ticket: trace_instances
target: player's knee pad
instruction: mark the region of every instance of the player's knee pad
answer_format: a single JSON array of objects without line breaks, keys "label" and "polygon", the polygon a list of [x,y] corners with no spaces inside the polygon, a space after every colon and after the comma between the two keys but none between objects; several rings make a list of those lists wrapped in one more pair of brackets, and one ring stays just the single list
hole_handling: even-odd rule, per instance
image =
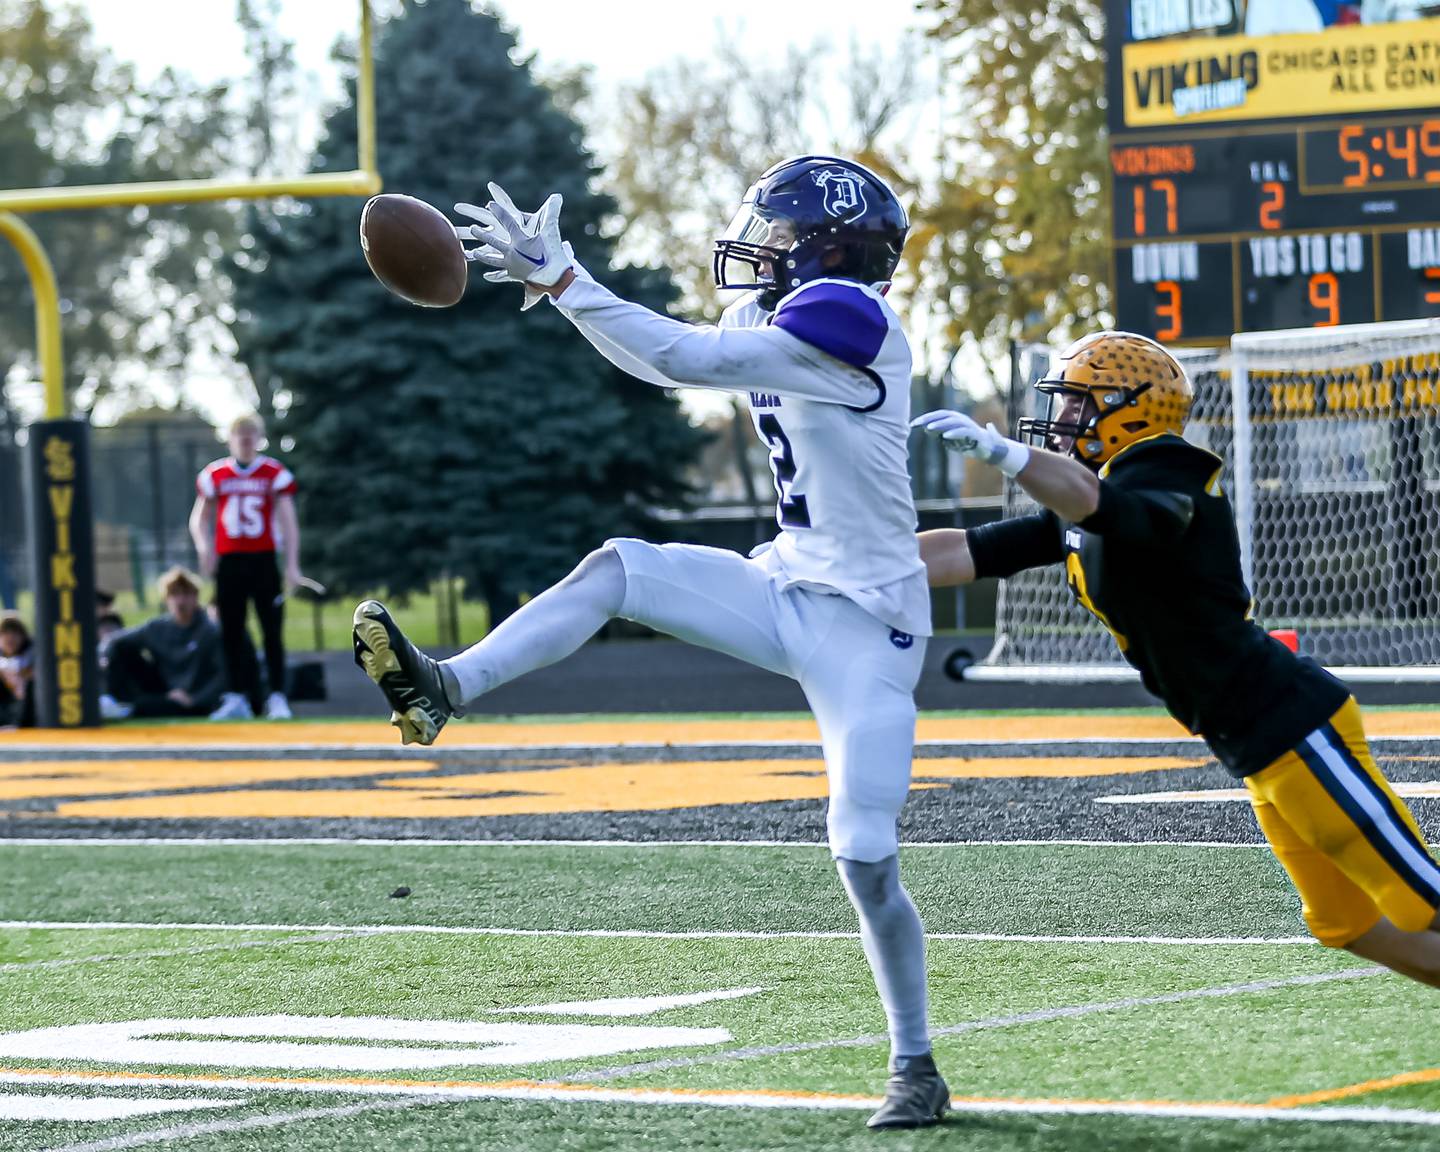
[{"label": "player's knee pad", "polygon": [[830,800],[827,822],[831,851],[835,856],[865,862],[880,861],[898,850],[897,819],[909,793],[914,724],[913,704],[905,699],[889,709],[891,716],[873,715],[827,747]]},{"label": "player's knee pad", "polygon": [[598,607],[609,617],[618,615],[624,602],[627,584],[625,565],[611,541],[586,555],[566,579],[566,583],[576,586],[582,586],[592,594]]},{"label": "player's knee pad", "polygon": [[835,858],[862,863],[874,863],[896,854],[898,850],[897,820],[899,805],[881,808],[856,803],[848,797],[832,795],[827,813],[827,831],[830,850]]}]

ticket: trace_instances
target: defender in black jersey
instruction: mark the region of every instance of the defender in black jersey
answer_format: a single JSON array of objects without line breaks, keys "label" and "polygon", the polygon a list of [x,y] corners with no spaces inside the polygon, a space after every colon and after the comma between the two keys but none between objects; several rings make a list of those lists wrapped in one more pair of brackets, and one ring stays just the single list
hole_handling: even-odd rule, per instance
[{"label": "defender in black jersey", "polygon": [[1014,478],[1044,508],[1040,513],[971,529],[924,532],[920,539],[932,586],[950,585],[1063,563],[1073,596],[1104,624],[1145,685],[1187,729],[1203,737],[1224,767],[1244,780],[1263,832],[1301,894],[1307,925],[1321,943],[1349,950],[1423,982],[1440,987],[1440,873],[1411,814],[1380,773],[1365,741],[1359,709],[1346,686],[1312,661],[1297,656],[1250,620],[1251,597],[1243,579],[1234,516],[1219,483],[1222,461],[1179,436],[1194,393],[1181,365],[1157,343],[1133,334],[1103,331],[1069,347],[1037,389],[1051,398],[1048,418],[1021,421],[1022,444],[955,412],[932,412],[915,421],[963,454],[992,464]]}]

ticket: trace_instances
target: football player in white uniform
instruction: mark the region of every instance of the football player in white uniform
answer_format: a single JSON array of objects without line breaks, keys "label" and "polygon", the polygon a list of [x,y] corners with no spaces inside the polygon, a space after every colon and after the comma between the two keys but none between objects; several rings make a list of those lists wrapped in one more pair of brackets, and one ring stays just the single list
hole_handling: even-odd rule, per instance
[{"label": "football player in white uniform", "polygon": [[911,351],[882,290],[898,262],[909,221],[893,192],[873,172],[841,158],[808,156],[776,164],[754,184],[714,253],[717,284],[749,289],[713,327],[686,324],[616,297],[578,265],[560,237],[558,195],[533,214],[521,213],[495,184],[488,207],[456,206],[477,223],[457,230],[492,281],[523,282],[527,308],[546,296],[605,357],[643,381],[664,387],[710,388],[748,395],[755,430],[771,451],[780,530],[773,544],[751,557],[713,548],[616,538],[589,555],[564,581],[532,600],[473,648],[438,664],[412,646],[378,602],[362,602],[353,619],[357,662],[386,693],[405,742],[431,743],[449,717],[486,691],[572,653],[613,617],[622,617],[793,678],[800,683],[819,723],[829,779],[828,839],[846,889],[857,911],[864,945],[889,1022],[892,1067],[884,1105],[869,1121],[871,1127],[913,1127],[934,1123],[950,1098],[931,1056],[922,922],[899,880],[897,818],[909,789],[916,712],[913,695],[931,628],[926,572],[917,544],[907,456]]}]

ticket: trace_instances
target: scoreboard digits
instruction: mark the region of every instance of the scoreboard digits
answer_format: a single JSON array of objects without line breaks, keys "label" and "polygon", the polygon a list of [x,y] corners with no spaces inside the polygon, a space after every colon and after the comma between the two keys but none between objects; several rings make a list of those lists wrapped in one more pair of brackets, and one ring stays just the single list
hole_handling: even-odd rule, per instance
[{"label": "scoreboard digits", "polygon": [[1225,132],[1193,132],[1185,140],[1118,139],[1110,151],[1114,183],[1117,307],[1120,325],[1171,343],[1218,343],[1235,332],[1440,316],[1440,114]]}]

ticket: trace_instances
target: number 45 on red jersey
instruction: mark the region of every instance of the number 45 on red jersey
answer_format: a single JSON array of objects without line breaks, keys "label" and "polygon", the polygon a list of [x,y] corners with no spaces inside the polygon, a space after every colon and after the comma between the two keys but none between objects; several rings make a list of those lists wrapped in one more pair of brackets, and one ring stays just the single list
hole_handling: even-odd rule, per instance
[{"label": "number 45 on red jersey", "polygon": [[242,467],[232,458],[217,460],[202,470],[197,478],[197,490],[200,496],[218,501],[216,524],[216,554],[272,552],[277,548],[273,525],[275,500],[280,496],[293,495],[296,490],[295,477],[284,465],[266,455],[259,455],[246,467]]}]

